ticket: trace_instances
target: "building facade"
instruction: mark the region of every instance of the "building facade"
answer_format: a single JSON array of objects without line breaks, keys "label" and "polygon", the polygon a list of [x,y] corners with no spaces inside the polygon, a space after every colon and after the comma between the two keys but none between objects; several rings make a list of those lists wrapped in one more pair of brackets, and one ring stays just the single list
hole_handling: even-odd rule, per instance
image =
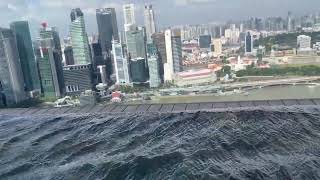
[{"label": "building facade", "polygon": [[119,40],[119,36],[118,27],[117,23],[116,12],[114,8],[102,8],[96,10],[96,16],[98,28],[99,36],[99,40],[103,52],[111,51],[112,47],[111,47],[113,38],[115,40]]},{"label": "building facade", "polygon": [[25,86],[25,90],[27,91],[31,91],[36,90],[40,91],[41,87],[40,86],[40,82],[36,63],[33,50],[31,37],[28,22],[26,21],[17,21],[10,24],[10,28],[14,31],[17,41],[17,45],[20,59],[21,66],[23,74]]},{"label": "building facade", "polygon": [[26,95],[24,89],[24,82],[22,70],[19,57],[18,49],[14,32],[9,29],[0,28],[0,94],[4,105],[12,105],[20,102],[26,99]]},{"label": "building facade", "polygon": [[245,37],[245,51],[246,55],[248,53],[252,53],[253,51],[253,38],[250,32],[247,32],[246,36]]},{"label": "building facade", "polygon": [[186,86],[190,86],[206,84],[213,83],[217,80],[217,78],[216,74],[212,71],[208,69],[204,69],[204,70],[193,71],[189,72],[185,72],[177,73],[175,76],[175,84],[180,87]]},{"label": "building facade", "polygon": [[76,65],[86,64],[90,64],[91,62],[89,44],[85,26],[84,16],[82,12],[78,7],[77,9],[73,9],[71,13],[71,22],[70,29],[71,41],[73,49],[74,59]]},{"label": "building facade", "polygon": [[210,48],[211,40],[211,35],[201,35],[199,38],[199,47],[203,49],[208,49]]},{"label": "building facade", "polygon": [[147,79],[148,74],[147,76],[146,62],[144,58],[137,58],[135,59],[131,59],[130,62],[130,75],[132,83],[144,83],[148,80]]},{"label": "building facade", "polygon": [[173,81],[174,79],[174,74],[182,71],[182,45],[180,33],[170,30],[166,30],[165,32],[166,52],[167,57],[167,61],[168,62],[164,63],[164,81]]},{"label": "building facade", "polygon": [[73,51],[72,46],[69,46],[65,47],[64,51],[65,61],[65,65],[74,65],[75,61],[74,63]]},{"label": "building facade", "polygon": [[161,83],[160,74],[159,61],[158,56],[149,56],[148,59],[149,75],[149,82],[150,88],[155,88],[159,87]]},{"label": "building facade", "polygon": [[130,82],[129,71],[127,58],[124,56],[123,49],[121,43],[114,41],[113,44],[113,58],[115,66],[116,82],[116,84],[129,84]]},{"label": "building facade", "polygon": [[126,4],[123,6],[124,16],[124,24],[136,24],[135,17],[135,9],[134,4]]},{"label": "building facade", "polygon": [[162,82],[164,79],[164,65],[167,61],[166,46],[165,38],[165,34],[161,32],[160,32],[152,35],[153,42],[155,45],[158,52],[159,64],[160,71],[160,75]]},{"label": "building facade", "polygon": [[86,65],[76,65],[66,66],[63,68],[65,83],[66,91],[66,95],[71,96],[78,96],[83,92],[87,90],[92,90],[93,86],[92,71],[92,67],[91,63]]},{"label": "building facade", "polygon": [[[59,33],[57,28],[55,27],[48,28],[46,23],[42,23],[42,28],[40,28],[40,39],[39,43],[38,48],[42,46],[43,44],[45,49],[47,45],[52,51],[54,63],[51,64],[55,66],[56,75],[58,80],[57,81],[59,84],[59,89],[60,95],[58,96],[63,96],[65,91],[64,81],[63,70],[63,62],[62,64],[63,59],[62,54],[61,43]],[[39,75],[40,76],[40,80],[41,80],[41,76]],[[49,53],[51,53],[50,50]],[[41,83],[43,83],[42,80]]]},{"label": "building facade", "polygon": [[62,73],[62,68],[59,64],[56,57],[55,52],[54,42],[52,38],[40,38],[38,41],[38,47],[36,47],[36,52],[35,52],[39,68],[40,79],[41,81],[41,89],[44,96],[48,98],[56,98],[60,97],[64,95],[64,80],[58,77],[60,70]]},{"label": "building facade", "polygon": [[155,21],[154,13],[152,5],[146,5],[144,11],[144,21],[146,29],[147,42],[151,42],[152,40],[151,36],[156,32],[156,28]]},{"label": "building facade", "polygon": [[222,54],[222,49],[223,51],[222,47],[222,43],[221,39],[214,39],[213,43],[214,47],[214,51],[212,51],[216,54],[214,55],[218,55]]},{"label": "building facade", "polygon": [[311,48],[311,37],[309,36],[303,35],[299,35],[297,38],[297,46],[299,50],[310,50]]},{"label": "building facade", "polygon": [[146,42],[144,29],[141,27],[136,27],[132,26],[134,27],[128,31],[126,31],[126,41],[128,54],[131,59],[138,58],[144,58],[145,60],[146,54]]}]

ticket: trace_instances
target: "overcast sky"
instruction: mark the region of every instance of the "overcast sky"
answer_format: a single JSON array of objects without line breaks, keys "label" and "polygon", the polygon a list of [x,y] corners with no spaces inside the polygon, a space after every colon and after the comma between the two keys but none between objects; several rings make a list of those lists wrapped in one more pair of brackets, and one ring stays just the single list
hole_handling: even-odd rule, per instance
[{"label": "overcast sky", "polygon": [[121,6],[126,3],[132,3],[136,4],[136,15],[138,24],[143,24],[143,4],[153,4],[156,14],[156,23],[163,27],[174,25],[191,24],[200,24],[212,22],[221,22],[231,20],[239,20],[251,17],[284,16],[290,11],[297,15],[307,14],[305,13],[320,11],[320,0],[0,0],[0,27],[7,27],[10,22],[17,20],[29,20],[33,37],[37,32],[40,22],[48,22],[49,26],[55,26],[59,28],[62,36],[68,35],[70,20],[69,15],[72,8],[80,7],[84,12],[86,20],[86,27],[89,35],[96,32],[95,8],[112,7],[117,9],[118,25],[122,27],[123,18]]}]

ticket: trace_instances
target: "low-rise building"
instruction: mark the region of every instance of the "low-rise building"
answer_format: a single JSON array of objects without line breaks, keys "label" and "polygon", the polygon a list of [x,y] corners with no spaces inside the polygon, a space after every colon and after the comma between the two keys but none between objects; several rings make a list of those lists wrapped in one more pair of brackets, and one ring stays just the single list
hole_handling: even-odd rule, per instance
[{"label": "low-rise building", "polygon": [[190,71],[178,73],[175,75],[175,79],[174,81],[176,85],[180,87],[184,86],[197,85],[210,83],[214,83],[217,79],[217,77],[213,70],[208,69],[204,69],[202,70],[194,71]]}]

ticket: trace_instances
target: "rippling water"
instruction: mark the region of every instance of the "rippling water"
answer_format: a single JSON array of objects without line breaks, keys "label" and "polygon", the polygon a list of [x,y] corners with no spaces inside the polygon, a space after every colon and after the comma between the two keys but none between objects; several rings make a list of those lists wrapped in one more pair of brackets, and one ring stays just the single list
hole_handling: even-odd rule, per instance
[{"label": "rippling water", "polygon": [[267,110],[262,109],[233,112],[208,112],[169,114],[149,114],[79,115],[19,117],[0,115],[0,179],[105,179],[109,180],[134,179],[273,179],[320,179],[320,112],[318,108],[311,111]]}]

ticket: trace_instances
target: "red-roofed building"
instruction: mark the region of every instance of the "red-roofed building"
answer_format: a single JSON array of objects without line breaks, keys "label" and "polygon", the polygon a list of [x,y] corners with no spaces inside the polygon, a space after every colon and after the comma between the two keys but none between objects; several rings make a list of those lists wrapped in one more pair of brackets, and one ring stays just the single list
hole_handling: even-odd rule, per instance
[{"label": "red-roofed building", "polygon": [[209,69],[202,69],[204,70],[193,71],[189,71],[185,72],[177,73],[175,77],[175,84],[178,86],[183,86],[196,85],[208,83],[212,83],[216,81],[217,79],[216,75],[214,71]]}]

